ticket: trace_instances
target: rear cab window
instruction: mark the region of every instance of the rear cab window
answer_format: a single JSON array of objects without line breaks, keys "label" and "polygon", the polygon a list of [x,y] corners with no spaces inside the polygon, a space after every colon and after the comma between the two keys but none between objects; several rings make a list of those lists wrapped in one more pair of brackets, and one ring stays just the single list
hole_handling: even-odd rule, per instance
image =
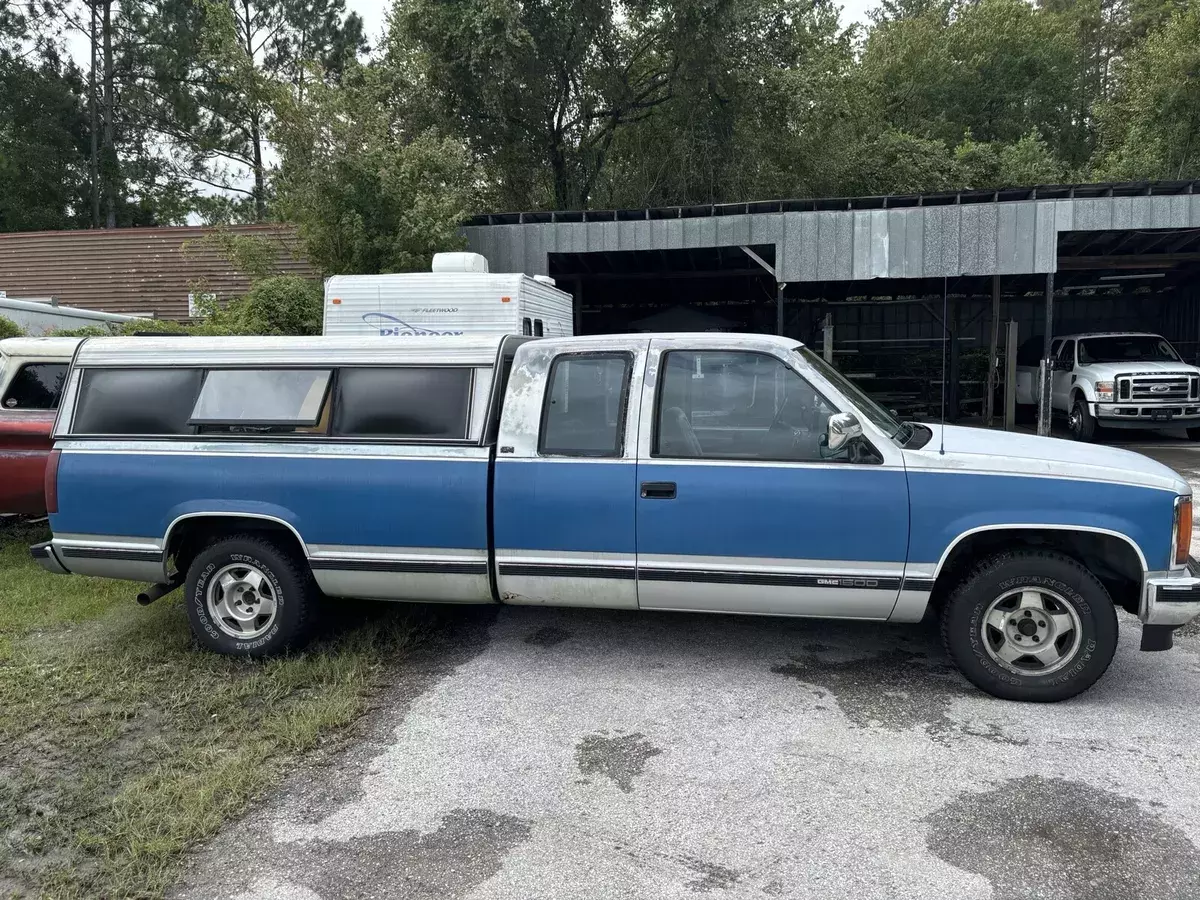
[{"label": "rear cab window", "polygon": [[624,430],[633,358],[628,352],[599,352],[561,355],[553,360],[550,368],[539,436],[538,453],[544,456],[571,456],[597,458],[620,458],[624,451]]},{"label": "rear cab window", "polygon": [[51,411],[57,409],[69,366],[65,363],[39,362],[22,364],[5,389],[3,396],[0,400],[0,408],[11,410]]}]

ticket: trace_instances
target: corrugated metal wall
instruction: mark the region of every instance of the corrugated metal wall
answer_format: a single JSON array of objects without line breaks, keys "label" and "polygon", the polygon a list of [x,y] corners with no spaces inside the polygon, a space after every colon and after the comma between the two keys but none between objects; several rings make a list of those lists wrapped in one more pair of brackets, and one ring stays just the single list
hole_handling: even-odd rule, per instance
[{"label": "corrugated metal wall", "polygon": [[775,244],[779,280],[787,283],[898,278],[953,277],[962,275],[1031,274],[1056,271],[1059,232],[1200,227],[1200,193],[1184,194],[985,202],[887,209],[817,210],[688,217],[656,218],[672,211],[647,210],[645,219],[474,225],[463,228],[470,249],[487,257],[492,271],[549,274],[548,253],[681,249],[749,244]]},{"label": "corrugated metal wall", "polygon": [[[166,227],[105,230],[0,234],[0,288],[11,297],[54,297],[63,305],[103,311],[146,314],[165,319],[185,319],[188,315],[188,294],[201,282],[223,302],[246,293],[249,279],[235,271],[213,247],[202,242],[211,229],[200,227]],[[318,273],[300,254],[294,226],[266,225],[262,226],[237,226],[227,229],[237,234],[263,236],[279,247],[278,264],[281,272],[315,278]]]}]

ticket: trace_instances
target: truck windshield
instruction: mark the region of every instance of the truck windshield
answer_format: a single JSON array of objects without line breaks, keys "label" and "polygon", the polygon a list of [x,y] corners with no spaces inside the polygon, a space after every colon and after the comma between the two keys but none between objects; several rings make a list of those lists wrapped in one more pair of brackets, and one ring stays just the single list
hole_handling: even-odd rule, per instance
[{"label": "truck windshield", "polygon": [[1079,342],[1078,356],[1080,364],[1133,362],[1148,361],[1175,362],[1179,361],[1179,356],[1169,342],[1160,336],[1150,335],[1124,335],[1117,336],[1089,338]]},{"label": "truck windshield", "polygon": [[854,403],[858,410],[891,439],[897,439],[898,435],[904,436],[901,423],[886,410],[864,393],[860,388],[821,357],[806,347],[798,347],[795,352],[806,362]]}]

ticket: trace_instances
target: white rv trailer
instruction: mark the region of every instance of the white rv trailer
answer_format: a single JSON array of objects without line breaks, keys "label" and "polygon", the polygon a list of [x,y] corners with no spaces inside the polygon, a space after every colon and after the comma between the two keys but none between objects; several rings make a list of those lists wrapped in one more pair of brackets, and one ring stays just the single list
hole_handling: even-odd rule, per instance
[{"label": "white rv trailer", "polygon": [[520,273],[488,273],[486,258],[474,253],[440,253],[434,256],[432,272],[376,275],[336,275],[325,280],[324,335],[363,335],[405,338],[452,335],[518,334],[552,337],[573,335],[573,298],[544,276],[531,277]]}]

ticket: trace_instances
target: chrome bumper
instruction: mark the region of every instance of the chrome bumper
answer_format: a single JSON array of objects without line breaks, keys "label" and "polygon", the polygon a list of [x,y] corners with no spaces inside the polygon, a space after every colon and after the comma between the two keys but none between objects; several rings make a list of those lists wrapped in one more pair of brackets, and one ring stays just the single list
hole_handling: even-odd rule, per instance
[{"label": "chrome bumper", "polygon": [[1200,614],[1200,563],[1190,558],[1187,569],[1174,572],[1152,573],[1145,581],[1139,615],[1142,622],[1149,625],[1179,626],[1187,623]]},{"label": "chrome bumper", "polygon": [[1164,425],[1181,422],[1190,423],[1200,419],[1200,401],[1186,399],[1181,401],[1168,402],[1142,401],[1096,402],[1092,404],[1094,416],[1099,420],[1104,420],[1105,426],[1126,424],[1130,426],[1155,424]]},{"label": "chrome bumper", "polygon": [[61,561],[51,541],[30,546],[30,553],[33,559],[44,569],[53,574],[70,574]]}]

